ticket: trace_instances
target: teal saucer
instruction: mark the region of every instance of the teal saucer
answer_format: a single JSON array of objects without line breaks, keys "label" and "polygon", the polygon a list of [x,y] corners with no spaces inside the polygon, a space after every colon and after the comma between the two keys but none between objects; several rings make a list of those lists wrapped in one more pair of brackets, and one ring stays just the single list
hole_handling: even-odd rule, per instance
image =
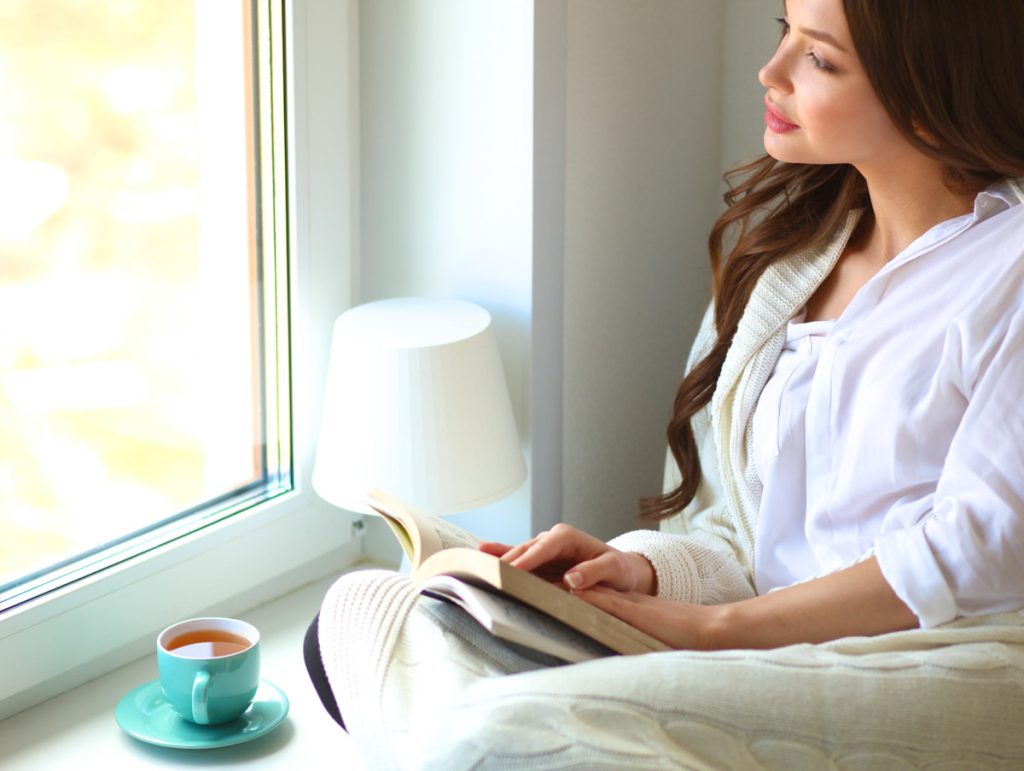
[{"label": "teal saucer", "polygon": [[252,740],[269,733],[283,721],[289,711],[289,702],[282,690],[262,679],[253,702],[238,719],[224,724],[209,726],[197,725],[183,719],[174,711],[163,695],[159,680],[154,680],[136,688],[124,696],[116,707],[115,718],[124,731],[138,740],[160,746],[185,749],[205,749],[229,746]]}]

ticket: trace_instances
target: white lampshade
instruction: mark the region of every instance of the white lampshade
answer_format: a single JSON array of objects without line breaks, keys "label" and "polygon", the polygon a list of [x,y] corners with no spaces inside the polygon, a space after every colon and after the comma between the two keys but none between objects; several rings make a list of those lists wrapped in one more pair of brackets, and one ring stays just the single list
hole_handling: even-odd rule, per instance
[{"label": "white lampshade", "polygon": [[367,303],[340,315],[334,326],[319,442],[313,474],[313,488],[326,500],[347,510],[369,512],[363,501],[370,489],[378,488],[426,512],[441,515],[475,508],[508,495],[524,482],[526,470],[490,315],[480,307],[465,301],[403,298]]}]

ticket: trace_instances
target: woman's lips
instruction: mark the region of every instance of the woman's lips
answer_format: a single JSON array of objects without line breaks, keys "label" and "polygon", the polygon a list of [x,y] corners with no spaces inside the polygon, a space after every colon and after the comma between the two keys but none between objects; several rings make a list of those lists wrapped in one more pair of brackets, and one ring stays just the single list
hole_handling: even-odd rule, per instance
[{"label": "woman's lips", "polygon": [[798,125],[790,122],[784,116],[780,114],[766,97],[765,102],[766,107],[765,116],[765,122],[769,129],[776,133],[786,133],[798,129]]}]

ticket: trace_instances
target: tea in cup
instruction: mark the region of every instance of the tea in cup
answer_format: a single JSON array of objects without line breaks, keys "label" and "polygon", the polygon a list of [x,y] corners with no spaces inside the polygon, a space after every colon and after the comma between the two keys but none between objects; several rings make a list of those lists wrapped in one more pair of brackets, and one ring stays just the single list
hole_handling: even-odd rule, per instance
[{"label": "tea in cup", "polygon": [[243,621],[226,618],[197,618],[170,625],[157,638],[157,655],[160,681],[164,695],[170,705],[184,720],[201,725],[216,725],[236,719],[249,707],[259,686],[260,654],[260,635],[255,627]]}]

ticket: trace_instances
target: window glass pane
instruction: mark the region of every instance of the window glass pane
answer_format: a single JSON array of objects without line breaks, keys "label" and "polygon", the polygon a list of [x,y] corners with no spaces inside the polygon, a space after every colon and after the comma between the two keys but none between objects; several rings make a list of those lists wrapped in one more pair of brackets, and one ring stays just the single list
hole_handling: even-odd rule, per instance
[{"label": "window glass pane", "polygon": [[199,0],[4,0],[0,5],[0,592],[69,561],[188,513],[208,515],[210,501],[227,501],[281,483],[276,449],[266,447],[268,393],[276,396],[261,331],[279,331],[273,307],[265,307],[266,284],[281,272],[261,244],[260,220],[275,221],[275,214],[257,211],[269,188],[259,175],[258,116],[252,13],[246,3]]}]

